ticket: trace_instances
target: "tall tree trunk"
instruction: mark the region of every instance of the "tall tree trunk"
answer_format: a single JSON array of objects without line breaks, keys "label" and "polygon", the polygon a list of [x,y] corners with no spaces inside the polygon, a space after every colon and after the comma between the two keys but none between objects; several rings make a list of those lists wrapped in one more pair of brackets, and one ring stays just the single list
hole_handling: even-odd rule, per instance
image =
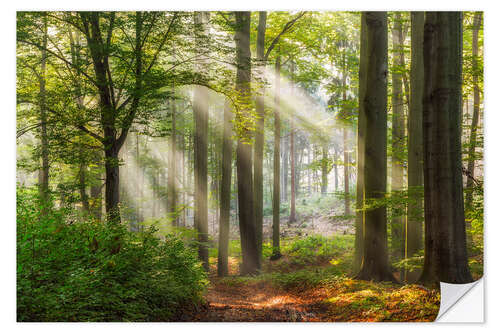
[{"label": "tall tree trunk", "polygon": [[478,37],[481,26],[482,12],[475,12],[473,24],[472,47],[472,52],[473,60],[472,58],[473,81],[473,112],[470,135],[468,158],[467,171],[466,194],[465,207],[470,209],[473,197],[474,173],[474,169],[476,157],[475,156],[477,131],[479,120],[480,98],[480,91],[478,83],[479,70],[478,65]]},{"label": "tall tree trunk", "polygon": [[[392,29],[393,53],[392,84],[392,148],[391,171],[391,191],[400,191],[404,188],[403,169],[403,157],[405,145],[405,134],[403,102],[403,92],[401,68],[402,64],[400,55],[403,51],[402,29],[401,16],[399,12],[395,12],[394,25]],[[397,206],[393,203],[393,216],[391,220],[391,237],[392,235],[391,249],[393,260],[397,261],[402,259],[404,255],[403,250],[403,230],[404,210]]]},{"label": "tall tree trunk", "polygon": [[138,193],[137,206],[136,208],[137,222],[140,223],[144,221],[143,203],[144,191],[144,174],[140,157],[140,137],[139,130],[137,130],[136,135],[136,150],[135,154],[136,168],[136,177]]},{"label": "tall tree trunk", "polygon": [[[238,187],[238,195],[239,217],[241,244],[243,261],[242,266],[242,274],[255,274],[260,267],[260,263],[257,246],[256,233],[253,189],[252,164],[252,146],[249,142],[252,134],[248,129],[244,128],[239,131],[236,155]],[[236,89],[242,100],[250,99],[251,67],[250,34],[250,12],[235,12],[237,26],[235,34],[237,66]],[[238,111],[236,119],[237,123],[241,123],[243,117],[250,117],[249,111],[246,106],[242,106],[242,110]]]},{"label": "tall tree trunk", "polygon": [[102,217],[102,200],[101,191],[102,187],[100,183],[96,184],[95,184],[90,187],[90,194],[91,201],[92,203],[91,208],[92,213],[96,220],[100,221]]},{"label": "tall tree trunk", "polygon": [[[424,12],[411,12],[411,59],[410,82],[411,93],[408,126],[408,181],[409,201],[408,208],[405,258],[410,258],[416,254],[422,249],[423,227],[423,199],[421,194],[423,187],[423,143],[422,138],[423,130],[422,123],[424,78],[423,63],[424,17]],[[419,277],[421,270],[417,270],[412,272],[406,272],[405,277],[405,281],[414,282]]]},{"label": "tall tree trunk", "polygon": [[321,184],[321,193],[322,195],[326,195],[328,188],[328,145],[329,144],[325,143],[322,146],[322,150],[321,171],[322,179]]},{"label": "tall tree trunk", "polygon": [[172,93],[173,95],[170,101],[171,123],[172,128],[171,131],[169,143],[168,177],[167,184],[168,187],[167,192],[167,215],[171,222],[173,226],[178,226],[179,222],[177,208],[177,188],[176,184],[177,176],[177,151],[176,134],[176,108],[175,89],[173,86]]},{"label": "tall tree trunk", "polygon": [[308,151],[307,149],[308,165],[307,175],[308,189],[308,195],[311,195],[312,191],[312,176],[311,178],[312,172],[310,171],[312,171],[310,167],[312,162],[311,155],[311,145],[309,142]]},{"label": "tall tree trunk", "polygon": [[[285,130],[285,134],[283,140],[283,147],[282,166],[283,170],[282,175],[282,201],[287,203],[288,199],[288,177],[289,171],[288,173],[289,167],[289,135],[287,135]],[[285,120],[282,121],[285,122]]]},{"label": "tall tree trunk", "polygon": [[232,169],[232,154],[233,144],[231,136],[232,136],[232,120],[233,116],[230,107],[229,102],[226,100],[224,107],[222,154],[222,163],[221,167],[222,171],[220,190],[220,208],[218,258],[217,272],[220,277],[228,275],[228,255],[230,220],[231,181]]},{"label": "tall tree trunk", "polygon": [[184,117],[181,117],[182,123],[180,127],[182,131],[180,135],[181,141],[181,166],[180,171],[181,169],[182,193],[182,218],[180,226],[182,227],[186,227],[187,223],[186,224],[187,210],[186,193],[188,189],[186,181],[186,175],[188,172],[186,164],[186,142],[185,138],[186,132],[185,130],[186,122]]},{"label": "tall tree trunk", "polygon": [[86,171],[87,165],[83,162],[80,163],[79,174],[79,186],[80,198],[82,205],[83,210],[85,213],[89,213],[90,211],[88,196],[86,192]]},{"label": "tall tree trunk", "polygon": [[364,202],[364,181],[366,132],[366,119],[365,100],[367,84],[367,75],[368,68],[367,66],[369,53],[368,52],[367,27],[365,22],[362,23],[360,34],[360,53],[359,76],[359,93],[358,112],[357,135],[357,169],[356,192],[356,209],[355,232],[355,243],[353,271],[356,275],[360,270],[364,252],[363,245],[364,212],[363,208]]},{"label": "tall tree trunk", "polygon": [[[110,145],[105,145],[105,205],[108,222],[120,223],[120,217],[119,204],[120,200],[119,189],[119,148],[114,140],[108,144]],[[105,137],[111,138],[113,134],[108,133]],[[105,130],[105,133],[109,131]]]},{"label": "tall tree trunk", "polygon": [[273,211],[272,234],[272,241],[273,249],[271,259],[277,259],[281,257],[280,246],[280,175],[281,137],[281,130],[280,107],[280,74],[281,68],[280,59],[280,55],[277,55],[275,66],[275,93],[274,122],[274,137],[273,180],[273,198],[272,207]]},{"label": "tall tree trunk", "polygon": [[[295,150],[295,139],[294,116],[293,112],[290,116],[290,169],[291,173],[290,177],[291,181],[290,203],[290,208],[289,223],[292,223],[296,221],[296,204],[295,206],[296,200],[295,201],[296,192],[295,182],[296,180],[295,169],[296,165],[295,156],[296,151]],[[292,59],[291,68],[291,81],[292,96],[293,94],[294,76],[295,64]]]},{"label": "tall tree trunk", "polygon": [[290,119],[290,169],[291,173],[290,178],[291,182],[290,191],[290,208],[289,223],[292,223],[296,221],[295,196],[296,192],[295,183],[295,149],[294,126],[293,121],[294,120]]},{"label": "tall tree trunk", "polygon": [[[362,109],[366,116],[364,160],[364,199],[369,200],[379,200],[384,198],[387,182],[387,12],[362,12],[362,25],[366,25],[366,37],[360,41],[367,43],[365,56],[369,59],[362,59],[361,62],[366,61],[366,82],[360,82],[360,88],[365,89]],[[391,272],[388,260],[387,241],[387,222],[386,207],[383,206],[364,211],[364,232],[363,257],[360,271],[356,277],[360,279],[380,281],[386,280],[391,281],[395,280]]]},{"label": "tall tree trunk", "polygon": [[[198,252],[200,258],[206,271],[209,271],[208,242],[208,220],[207,191],[207,162],[208,140],[208,91],[206,87],[200,86],[196,86],[194,93],[193,104],[194,120],[195,124],[194,145],[194,175],[195,179],[194,200],[194,224],[198,234],[199,247]],[[203,47],[203,37],[206,32],[206,25],[208,21],[209,12],[197,12],[194,14],[196,29],[197,47],[201,54]],[[204,65],[200,63],[199,68]]]},{"label": "tall tree trunk", "polygon": [[344,126],[343,131],[343,138],[344,160],[344,214],[347,216],[351,214],[350,209],[350,199],[349,172],[349,154],[347,144],[348,144],[347,135],[347,130]]},{"label": "tall tree trunk", "polygon": [[[255,207],[255,218],[256,230],[257,246],[259,254],[259,258],[262,258],[263,224],[263,166],[264,144],[264,129],[265,107],[264,100],[265,88],[262,86],[256,98],[256,110],[257,116],[255,136],[254,157],[254,185]],[[257,60],[260,62],[257,68],[258,72],[258,76],[262,79],[264,78],[265,62],[264,55],[267,12],[263,11],[259,11],[259,18],[257,38]]]},{"label": "tall tree trunk", "polygon": [[448,283],[467,283],[472,281],[468,265],[466,244],[461,157],[460,119],[462,72],[462,12],[426,12],[424,31],[424,94],[423,117],[424,169],[425,231],[425,255],[423,272],[420,279],[422,283],[438,286],[440,281]]},{"label": "tall tree trunk", "polygon": [[[338,191],[338,153],[334,146],[333,166],[334,172],[334,188],[335,192]],[[327,181],[327,178],[326,179]]]},{"label": "tall tree trunk", "polygon": [[[343,140],[344,162],[344,214],[347,216],[351,214],[350,209],[350,197],[349,174],[349,162],[348,139],[348,135],[346,125],[343,128]],[[346,86],[347,78],[347,64],[346,60],[345,47],[343,50],[343,62],[342,85],[342,99],[343,101],[342,106],[344,115],[348,116],[347,104],[347,84]]]},{"label": "tall tree trunk", "polygon": [[47,19],[44,15],[43,22],[44,28],[42,46],[43,44],[43,49],[41,51],[41,67],[39,81],[39,96],[40,118],[41,124],[40,128],[41,148],[41,168],[39,171],[39,189],[40,197],[43,202],[47,201],[49,193],[49,155],[48,146],[47,123],[46,94],[46,76],[47,50],[46,52],[47,44],[47,36],[48,34]]}]

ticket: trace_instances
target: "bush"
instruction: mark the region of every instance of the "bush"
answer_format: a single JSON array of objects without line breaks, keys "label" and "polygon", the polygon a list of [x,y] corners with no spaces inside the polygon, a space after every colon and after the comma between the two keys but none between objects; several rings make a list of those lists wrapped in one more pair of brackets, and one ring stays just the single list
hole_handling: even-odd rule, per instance
[{"label": "bush", "polygon": [[[200,302],[207,283],[206,276],[193,250],[188,247],[177,236],[167,235],[163,241],[155,236],[155,227],[139,233],[131,233],[120,225],[111,225],[89,219],[85,222],[75,222],[68,219],[71,215],[68,210],[48,209],[42,211],[40,202],[35,191],[20,189],[17,194],[17,321],[164,321],[173,319],[184,308]],[[120,251],[112,255],[113,246],[118,239],[120,244]]]}]

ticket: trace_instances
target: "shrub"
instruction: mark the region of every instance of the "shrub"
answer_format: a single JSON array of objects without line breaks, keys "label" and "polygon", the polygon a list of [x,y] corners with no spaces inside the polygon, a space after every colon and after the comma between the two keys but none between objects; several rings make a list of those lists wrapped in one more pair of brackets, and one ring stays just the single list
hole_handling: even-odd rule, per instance
[{"label": "shrub", "polygon": [[[200,302],[207,283],[206,275],[197,259],[195,252],[185,245],[182,240],[173,235],[167,235],[163,241],[156,237],[154,227],[139,233],[128,232],[122,225],[112,225],[88,219],[84,222],[68,221],[69,210],[48,209],[41,212],[42,204],[33,190],[19,189],[17,198],[17,321],[164,321],[173,319],[183,308]],[[114,254],[110,250],[118,238],[121,244],[120,251]]]}]

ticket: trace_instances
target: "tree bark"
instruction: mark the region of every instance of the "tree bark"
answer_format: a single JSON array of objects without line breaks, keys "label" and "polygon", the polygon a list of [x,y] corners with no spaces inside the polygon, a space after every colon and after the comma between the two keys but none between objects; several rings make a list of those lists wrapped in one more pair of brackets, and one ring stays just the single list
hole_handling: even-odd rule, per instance
[{"label": "tree bark", "polygon": [[460,121],[461,116],[462,52],[462,12],[426,12],[424,30],[424,87],[423,120],[424,164],[425,235],[425,255],[423,271],[420,282],[438,287],[440,281],[448,283],[468,283],[473,281],[469,270],[466,245],[461,154]]},{"label": "tree bark", "polygon": [[[338,181],[339,183],[338,174],[338,155],[337,150],[334,146],[333,166],[334,172],[334,188],[335,192],[338,191]],[[326,180],[328,179],[326,176]]]},{"label": "tree bark", "polygon": [[81,162],[80,164],[79,173],[79,186],[80,198],[82,205],[83,210],[85,213],[89,213],[90,211],[88,196],[86,192],[86,168],[87,168],[85,163]]},{"label": "tree bark", "polygon": [[[387,37],[387,12],[362,12],[362,25],[366,25],[366,37],[363,41],[367,42],[366,53],[368,57],[366,65],[366,82],[360,82],[360,86],[366,85],[363,102],[363,110],[366,115],[366,122],[364,158],[364,199],[369,200],[379,200],[384,198],[387,182]],[[387,222],[386,207],[382,206],[364,211],[364,232],[363,257],[360,271],[357,276],[358,279],[379,281],[395,281],[389,266],[387,248]]]},{"label": "tree bark", "polygon": [[39,81],[39,96],[40,118],[41,125],[40,127],[41,149],[41,168],[39,171],[39,191],[42,202],[46,203],[49,197],[49,156],[48,143],[47,126],[46,91],[46,76],[47,52],[46,50],[47,46],[48,32],[47,19],[44,15],[43,22],[43,39],[42,43],[43,47],[41,51],[41,67]]},{"label": "tree bark", "polygon": [[274,122],[274,145],[273,176],[273,199],[272,206],[273,212],[272,235],[272,241],[273,249],[271,259],[277,259],[281,257],[280,246],[280,183],[281,177],[280,177],[281,135],[280,103],[280,73],[281,69],[280,58],[279,54],[276,59],[275,68],[275,91]]},{"label": "tree bark", "polygon": [[167,217],[170,219],[173,226],[178,226],[179,222],[177,208],[177,201],[178,197],[176,180],[177,180],[177,154],[176,131],[176,108],[175,89],[173,86],[172,93],[173,95],[170,101],[170,107],[172,126],[169,143],[168,177],[167,184],[168,188],[167,191]]},{"label": "tree bark", "polygon": [[328,188],[328,150],[327,143],[322,144],[322,150],[321,171],[322,178],[321,185],[321,193],[322,195],[326,195]]},{"label": "tree bark", "polygon": [[232,120],[233,116],[230,107],[229,102],[226,100],[224,107],[223,133],[221,169],[222,169],[220,192],[220,208],[218,258],[217,272],[220,277],[228,275],[228,255],[230,219],[231,180],[232,170],[232,154],[233,144],[231,136],[232,136]]},{"label": "tree bark", "polygon": [[[290,208],[289,223],[292,223],[296,221],[296,212],[295,199],[296,193],[295,180],[296,182],[295,169],[296,165],[295,160],[295,132],[293,114],[291,114],[290,117],[290,169],[291,173],[290,177],[291,181],[290,200]],[[292,80],[291,78],[292,92],[293,96],[293,85],[295,64],[292,60],[291,68],[291,72]]]},{"label": "tree bark", "polygon": [[[288,199],[288,190],[289,158],[289,135],[286,134],[286,129],[285,132],[283,139],[283,146],[282,167],[282,201],[287,203]],[[285,122],[286,123],[284,119],[283,122]]]},{"label": "tree bark", "polygon": [[344,159],[344,213],[346,216],[350,215],[350,199],[349,172],[349,154],[347,146],[347,129],[343,127],[343,137]]},{"label": "tree bark", "polygon": [[[193,107],[195,127],[194,142],[194,175],[195,179],[194,200],[194,224],[198,234],[198,238],[199,246],[198,251],[199,257],[203,264],[204,270],[209,271],[208,242],[208,228],[207,183],[208,179],[207,174],[208,131],[208,91],[206,87],[196,85],[193,100]],[[197,47],[199,51],[203,48],[203,35],[207,33],[204,26],[208,20],[209,12],[196,12],[194,17],[195,19]],[[200,62],[198,65],[200,69],[204,65]]]},{"label": "tree bark", "polygon": [[364,104],[365,98],[367,78],[368,43],[367,39],[366,23],[361,24],[360,39],[360,54],[359,77],[359,92],[358,113],[357,136],[357,169],[356,192],[356,209],[355,232],[355,246],[353,271],[355,275],[360,271],[363,255],[363,229],[364,213],[363,209],[364,195],[364,171],[366,120],[366,112]]},{"label": "tree bark", "polygon": [[473,81],[473,111],[470,135],[467,170],[466,194],[465,207],[470,209],[472,204],[474,180],[474,171],[476,157],[475,156],[477,131],[479,120],[480,98],[480,91],[478,83],[479,72],[478,65],[478,36],[481,26],[482,12],[476,12],[474,15],[472,42],[472,52],[473,60],[472,58]]},{"label": "tree bark", "polygon": [[[255,221],[252,168],[252,157],[251,132],[248,128],[242,127],[238,136],[236,156],[237,168],[239,217],[241,244],[243,261],[241,270],[242,274],[255,274],[260,267],[260,263],[257,246]],[[237,66],[236,89],[241,99],[246,100],[250,99],[251,67],[250,34],[250,12],[235,12],[236,20],[236,31],[235,35]],[[243,105],[241,110],[237,112],[236,120],[238,124],[243,124],[243,118],[247,120],[251,116],[247,107]]]},{"label": "tree bark", "polygon": [[[343,128],[343,139],[344,161],[344,213],[346,216],[350,215],[350,197],[349,174],[349,160],[348,141],[347,124],[345,124]],[[345,47],[343,49],[343,62],[342,85],[342,97],[343,101],[342,106],[344,115],[347,116],[348,112],[346,103],[347,101],[347,87],[346,83],[347,77],[347,64],[346,60]]]},{"label": "tree bark", "polygon": [[[410,258],[416,254],[422,249],[423,227],[423,199],[421,194],[423,187],[423,143],[422,139],[423,131],[422,123],[424,78],[423,63],[424,17],[424,12],[411,12],[411,56],[410,87],[411,91],[408,127],[408,181],[409,201],[408,208],[405,258]],[[411,282],[415,282],[419,277],[421,270],[417,270],[413,272],[405,272],[405,280]]]},{"label": "tree bark", "polygon": [[[259,258],[262,258],[263,226],[263,166],[264,144],[264,132],[265,110],[264,97],[265,89],[263,84],[256,98],[256,110],[257,116],[255,136],[254,157],[254,185],[255,207],[255,218],[256,230],[257,246],[259,254]],[[265,61],[264,57],[265,47],[265,39],[267,12],[265,11],[260,11],[257,36],[257,59],[259,62],[257,69],[258,75],[262,80],[264,79]]]},{"label": "tree bark", "polygon": [[[391,191],[400,191],[404,188],[403,169],[403,159],[405,144],[405,134],[403,102],[403,90],[401,68],[402,64],[400,55],[403,51],[402,29],[401,16],[397,11],[394,18],[394,25],[392,29],[393,53],[392,86],[392,148],[391,171]],[[391,221],[391,249],[393,260],[397,261],[402,259],[404,255],[403,230],[404,211],[393,202],[393,215]]]}]

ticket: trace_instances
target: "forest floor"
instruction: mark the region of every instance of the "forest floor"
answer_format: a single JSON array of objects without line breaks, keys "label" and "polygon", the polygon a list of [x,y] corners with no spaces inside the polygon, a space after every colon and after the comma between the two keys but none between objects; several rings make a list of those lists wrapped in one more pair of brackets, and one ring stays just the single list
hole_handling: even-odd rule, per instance
[{"label": "forest floor", "polygon": [[[336,275],[327,262],[313,267],[285,272],[263,273],[258,276],[246,277],[235,275],[223,278],[216,277],[214,270],[210,277],[210,283],[206,298],[206,303],[195,311],[192,316],[180,318],[184,321],[221,322],[328,322],[365,321],[433,321],[439,312],[440,297],[438,292],[415,285],[401,285],[354,280],[344,275]],[[237,273],[238,261],[234,257],[230,261],[230,273]],[[264,272],[272,268],[282,267],[278,263],[268,264],[264,266]],[[287,261],[286,255],[279,261]]]},{"label": "forest floor", "polygon": [[[328,205],[334,209],[319,213],[312,210],[298,216],[297,222],[289,224],[286,218],[281,221],[281,249],[283,257],[275,261],[264,259],[261,272],[256,276],[240,276],[241,253],[236,225],[232,226],[229,250],[229,277],[219,278],[216,273],[217,259],[215,248],[210,251],[210,265],[209,284],[204,304],[195,311],[187,311],[180,316],[180,321],[225,322],[341,322],[360,321],[364,322],[377,321],[434,321],[439,311],[440,303],[440,293],[436,290],[431,290],[419,285],[364,281],[353,279],[351,270],[354,250],[354,218],[341,216],[344,208],[340,205]],[[271,219],[264,219],[264,240],[271,237]],[[269,258],[272,252],[271,244],[263,243],[263,258]],[[474,264],[482,271],[482,262],[481,258],[470,261]],[[398,278],[399,273],[395,271],[394,275]],[[303,211],[308,204],[304,204]]]}]

